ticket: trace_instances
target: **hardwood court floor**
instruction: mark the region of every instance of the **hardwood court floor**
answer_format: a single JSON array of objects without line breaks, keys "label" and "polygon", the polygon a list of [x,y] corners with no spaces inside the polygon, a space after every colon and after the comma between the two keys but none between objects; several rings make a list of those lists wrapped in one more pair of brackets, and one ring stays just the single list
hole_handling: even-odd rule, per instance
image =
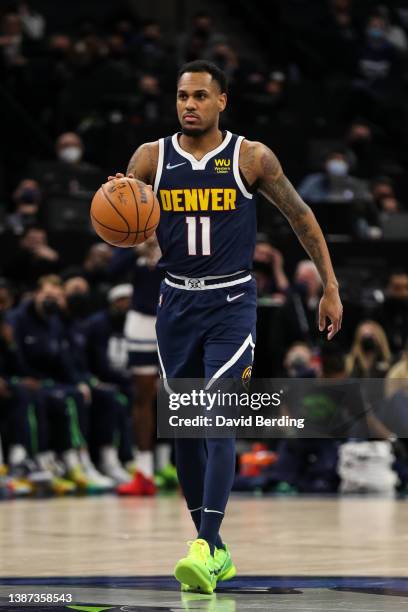
[{"label": "hardwood court floor", "polygon": [[[14,500],[0,503],[0,577],[98,576],[145,576],[170,575],[175,562],[186,550],[185,542],[193,537],[192,525],[183,502],[177,495],[168,497],[123,499],[112,496],[39,500]],[[258,576],[379,576],[408,577],[408,501],[372,498],[261,498],[232,496],[222,534],[230,546],[240,574]]]}]

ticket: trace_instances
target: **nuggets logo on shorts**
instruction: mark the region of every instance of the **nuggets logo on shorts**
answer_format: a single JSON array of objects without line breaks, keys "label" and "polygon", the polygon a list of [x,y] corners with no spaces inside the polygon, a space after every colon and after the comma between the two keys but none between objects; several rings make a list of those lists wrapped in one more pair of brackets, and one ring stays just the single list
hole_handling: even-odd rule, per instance
[{"label": "nuggets logo on shorts", "polygon": [[251,378],[252,372],[252,366],[247,366],[244,370],[241,377],[243,386],[247,389],[248,389]]}]

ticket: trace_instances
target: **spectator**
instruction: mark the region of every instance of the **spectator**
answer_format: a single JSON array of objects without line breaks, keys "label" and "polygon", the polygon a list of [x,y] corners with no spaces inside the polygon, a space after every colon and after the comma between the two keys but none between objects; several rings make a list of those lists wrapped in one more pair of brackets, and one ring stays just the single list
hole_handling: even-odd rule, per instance
[{"label": "spectator", "polygon": [[107,296],[108,308],[97,312],[88,319],[86,325],[88,357],[91,372],[103,382],[117,384],[123,392],[129,395],[130,375],[128,368],[128,352],[124,329],[127,313],[130,308],[133,289],[131,284],[123,284],[112,287]]},{"label": "spectator", "polygon": [[386,176],[381,176],[372,181],[370,192],[375,203],[379,203],[382,198],[387,197],[395,197],[394,185],[392,179]]},{"label": "spectator", "polygon": [[59,253],[49,246],[47,235],[44,229],[36,226],[26,228],[20,239],[13,255],[9,263],[5,269],[5,275],[18,285],[21,290],[31,289],[40,277],[49,274],[57,272],[60,268],[61,263]]},{"label": "spectator", "polygon": [[18,2],[17,10],[21,20],[24,32],[27,36],[29,38],[36,41],[40,40],[44,37],[46,25],[45,18],[32,7],[31,7],[29,2],[25,1]]},{"label": "spectator", "polygon": [[315,378],[320,372],[319,367],[317,363],[313,352],[307,343],[300,342],[295,342],[288,350],[284,359],[284,367],[289,378]]},{"label": "spectator", "polygon": [[358,71],[359,75],[363,80],[367,87],[371,88],[382,89],[386,88],[389,80],[393,75],[396,70],[396,53],[394,47],[387,39],[387,26],[384,18],[379,15],[374,15],[369,18],[366,28],[365,44],[361,50],[358,62]]},{"label": "spectator", "polygon": [[389,9],[386,5],[379,5],[377,8],[377,14],[384,19],[386,40],[390,43],[399,54],[404,55],[407,53],[408,47],[408,42],[406,34],[403,28],[399,26],[392,22]]},{"label": "spectator", "polygon": [[185,35],[181,36],[179,46],[179,64],[203,58],[212,47],[219,42],[224,42],[225,37],[215,31],[211,15],[205,12],[197,12],[193,18],[189,30]]},{"label": "spectator", "polygon": [[353,166],[354,172],[357,176],[365,179],[369,179],[378,174],[381,157],[383,154],[383,148],[378,146],[376,142],[376,137],[377,133],[369,123],[362,120],[355,120],[349,127],[345,138],[348,154],[353,161]]},{"label": "spectator", "polygon": [[147,21],[142,27],[141,33],[135,39],[130,49],[130,53],[138,67],[142,71],[156,75],[162,74],[167,65],[168,53],[163,40],[160,24],[156,21]]},{"label": "spectator", "polygon": [[276,114],[286,108],[286,74],[278,69],[273,71],[265,78],[260,74],[255,71],[248,71],[248,75],[243,75],[246,79],[247,88],[245,93],[242,94],[243,101],[248,112],[252,114],[256,122],[262,124],[267,124],[276,120]]},{"label": "spectator", "polygon": [[370,320],[365,320],[357,327],[353,344],[350,352],[347,358],[347,371],[350,377],[359,378],[383,378],[387,373],[391,364],[391,353],[386,335],[383,328],[377,323]]},{"label": "spectator", "polygon": [[65,302],[66,306],[62,317],[65,335],[67,339],[73,368],[73,380],[77,386],[87,394],[90,406],[90,417],[84,434],[96,461],[100,463],[104,476],[97,471],[92,462],[86,449],[81,449],[80,454],[82,468],[88,479],[102,487],[111,488],[115,484],[121,484],[130,480],[130,475],[126,473],[120,464],[116,447],[114,443],[117,431],[123,429],[122,422],[128,423],[128,404],[126,398],[120,395],[116,386],[99,381],[90,370],[88,359],[88,341],[84,319],[88,313],[89,295],[89,287],[87,281],[82,277],[72,277],[64,283]]},{"label": "spectator", "polygon": [[65,336],[61,316],[65,306],[65,301],[60,278],[56,276],[46,276],[39,279],[34,297],[23,303],[12,313],[10,318],[24,374],[37,382],[45,399],[49,420],[52,448],[59,452],[64,463],[67,478],[77,486],[88,491],[106,489],[87,477],[82,468],[79,452],[86,454],[86,446],[84,434],[88,420],[89,390],[83,385],[77,384],[75,368]]},{"label": "spectator", "polygon": [[327,15],[323,14],[319,35],[321,36],[323,45],[322,48],[328,67],[330,67],[330,78],[334,73],[351,74],[353,70],[355,63],[359,33],[357,25],[353,13],[353,4],[352,0],[328,0],[328,11]]},{"label": "spectator", "polygon": [[405,270],[397,270],[390,274],[385,291],[385,299],[382,305],[377,308],[373,314],[373,316],[384,329],[388,339],[392,353],[397,357],[405,346],[408,339],[408,275]]},{"label": "spectator", "polygon": [[56,149],[57,161],[51,162],[42,162],[34,163],[32,167],[33,173],[37,176],[47,195],[52,194],[92,195],[103,181],[101,171],[96,167],[84,161],[83,162],[84,148],[83,143],[79,135],[73,132],[67,132],[62,134],[57,138],[56,145]]},{"label": "spectator", "polygon": [[[128,368],[128,349],[124,331],[126,316],[130,306],[133,290],[131,284],[123,284],[112,287],[108,294],[108,307],[95,313],[86,321],[87,350],[89,367],[93,375],[103,382],[117,386],[118,390],[127,398],[128,404],[122,414],[118,424],[119,452],[120,460],[124,463],[133,463],[133,438],[130,408],[133,402],[131,373]],[[101,468],[103,472],[113,477],[115,476],[109,467],[113,463],[106,452],[101,462]]]},{"label": "spectator", "polygon": [[[397,393],[402,392],[406,397],[406,409],[408,412],[408,342],[401,356],[400,360],[395,363],[390,369],[387,374],[385,391],[388,398],[392,398]],[[405,415],[405,420],[407,420],[407,412]]]},{"label": "spectator", "polygon": [[260,297],[270,296],[276,294],[285,294],[290,285],[285,273],[283,257],[280,251],[272,246],[266,241],[259,241],[256,245],[254,255],[254,261],[253,263],[255,276],[257,281],[258,295]]},{"label": "spectator", "polygon": [[296,341],[304,342],[313,345],[319,337],[318,324],[318,311],[322,288],[321,280],[318,272],[314,264],[309,260],[305,260],[298,263],[295,271],[293,284],[288,293],[286,302],[281,309],[277,321],[278,346],[285,350]]},{"label": "spectator", "polygon": [[306,176],[302,181],[298,189],[299,193],[306,201],[311,203],[329,201],[342,202],[363,201],[369,199],[369,193],[364,183],[358,179],[349,174],[350,164],[345,153],[341,149],[337,149],[328,154],[325,160],[324,167],[324,171]]},{"label": "spectator", "polygon": [[13,194],[13,198],[15,206],[14,212],[8,215],[6,219],[6,228],[10,229],[15,235],[21,235],[27,228],[38,224],[40,220],[40,208],[42,197],[40,187],[37,181],[30,179],[22,179]]},{"label": "spectator", "polygon": [[401,212],[401,207],[399,201],[395,197],[388,196],[381,198],[380,203],[380,212],[382,217],[391,215],[396,213]]},{"label": "spectator", "polygon": [[0,48],[2,52],[2,56],[3,64],[8,68],[19,67],[24,65],[27,61],[23,54],[23,28],[21,16],[14,12],[6,12],[1,19],[0,30]]},{"label": "spectator", "polygon": [[156,122],[161,118],[162,108],[162,94],[158,77],[148,74],[143,74],[139,80],[139,94],[136,100],[136,107],[132,112],[132,122],[142,123],[147,122]]},{"label": "spectator", "polygon": [[109,266],[113,255],[114,249],[106,243],[99,242],[91,246],[85,256],[83,264],[78,273],[86,279],[90,285],[91,295],[91,307],[93,311],[106,306],[106,296],[110,287],[109,276]]}]

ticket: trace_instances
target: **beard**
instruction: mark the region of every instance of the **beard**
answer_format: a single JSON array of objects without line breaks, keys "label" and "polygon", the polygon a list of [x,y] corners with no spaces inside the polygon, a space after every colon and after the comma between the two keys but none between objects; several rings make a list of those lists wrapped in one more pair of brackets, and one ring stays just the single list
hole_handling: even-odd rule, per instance
[{"label": "beard", "polygon": [[210,128],[192,127],[183,127],[182,125],[181,129],[181,133],[186,136],[194,138],[196,138],[200,137],[204,135],[208,132]]}]

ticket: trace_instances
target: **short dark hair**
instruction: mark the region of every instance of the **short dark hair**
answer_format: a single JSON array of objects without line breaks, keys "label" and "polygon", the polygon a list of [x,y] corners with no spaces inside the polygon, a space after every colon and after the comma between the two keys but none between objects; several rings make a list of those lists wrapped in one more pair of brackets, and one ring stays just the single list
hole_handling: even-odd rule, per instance
[{"label": "short dark hair", "polygon": [[219,85],[221,93],[228,93],[228,82],[226,74],[215,64],[209,61],[203,60],[197,60],[184,64],[180,69],[177,78],[177,84],[183,74],[188,72],[199,73],[209,73],[212,77]]}]

